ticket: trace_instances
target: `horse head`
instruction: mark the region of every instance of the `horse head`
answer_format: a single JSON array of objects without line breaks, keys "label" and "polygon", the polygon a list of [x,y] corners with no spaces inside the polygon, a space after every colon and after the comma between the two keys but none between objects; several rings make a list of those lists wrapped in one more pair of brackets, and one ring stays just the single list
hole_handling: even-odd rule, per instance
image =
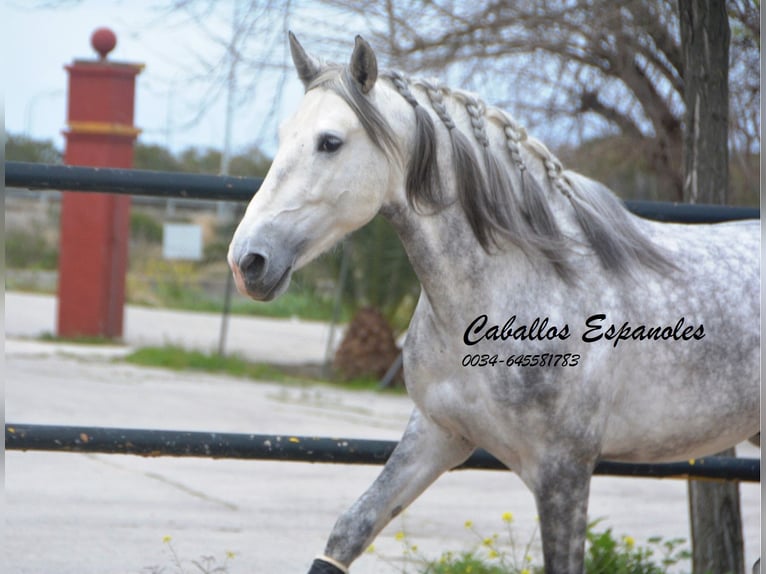
[{"label": "horse head", "polygon": [[[307,53],[291,32],[290,37],[291,52],[296,69],[307,91],[296,113],[280,127],[278,151],[260,189],[250,203],[231,241],[228,258],[239,292],[258,300],[267,301],[276,298],[288,288],[292,273],[334,245],[347,234],[363,226],[375,216],[396,188],[402,185],[386,148],[393,147],[389,132],[380,114],[374,114],[378,73],[376,56],[368,43],[358,36],[348,66],[324,65]],[[370,114],[379,125],[369,125]],[[368,114],[353,107],[368,109]]]}]

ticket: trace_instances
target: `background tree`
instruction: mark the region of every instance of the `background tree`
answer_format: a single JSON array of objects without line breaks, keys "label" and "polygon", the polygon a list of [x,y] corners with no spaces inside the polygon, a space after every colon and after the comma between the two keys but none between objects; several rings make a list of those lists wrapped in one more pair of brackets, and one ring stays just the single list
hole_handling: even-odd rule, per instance
[{"label": "background tree", "polygon": [[[286,35],[293,4],[292,0],[233,0],[226,2],[211,0],[167,0],[158,4],[158,19],[164,26],[173,27],[177,22],[193,23],[199,35],[198,48],[190,53],[189,60],[170,83],[179,82],[197,87],[202,95],[193,104],[193,108],[181,111],[182,117],[175,129],[182,130],[200,121],[217,110],[216,103],[226,99],[226,112],[219,119],[226,132],[223,142],[212,142],[223,146],[223,154],[228,160],[228,145],[237,109],[253,98],[265,98],[264,87],[273,101],[271,109],[260,121],[260,125],[247,127],[253,132],[253,146],[261,147],[264,133],[276,130],[276,117],[279,110],[284,78],[275,86],[264,83],[265,72],[275,69],[284,70],[287,56]],[[227,165],[219,165],[217,172]]]},{"label": "background tree", "polygon": [[[624,150],[640,157],[658,177],[665,200],[683,200],[683,180],[681,175],[682,131],[684,108],[684,69],[677,4],[674,0],[566,0],[471,3],[457,3],[446,0],[405,0],[382,2],[371,0],[325,0],[331,4],[364,14],[372,29],[375,45],[384,48],[392,64],[407,70],[446,74],[481,93],[489,101],[507,108],[535,128],[543,139],[561,144],[575,145],[595,136],[619,135],[630,143]],[[741,157],[749,157],[759,146],[759,112],[755,95],[759,94],[757,69],[752,73],[758,59],[759,33],[759,4],[753,0],[732,1],[729,18],[737,24],[738,36],[732,69],[738,81],[732,101],[735,135],[731,138]],[[740,162],[752,184],[755,165],[745,161]]]},{"label": "background tree", "polygon": [[[729,71],[729,153],[731,158],[729,176],[729,203],[741,201],[741,189],[760,190],[760,0],[728,0],[726,6],[728,11],[731,31],[729,58],[730,62]],[[757,194],[752,204],[757,205]]]},{"label": "background tree", "polygon": [[5,158],[9,161],[20,161],[38,163],[59,164],[62,160],[62,155],[61,151],[57,149],[51,140],[37,140],[21,135],[5,134]]},{"label": "background tree", "polygon": [[730,30],[724,0],[712,0],[708,2],[697,2],[690,0],[679,0],[680,32],[682,49],[684,106],[683,169],[684,178],[683,191],[683,201],[690,203],[703,203],[726,204],[728,195],[728,136],[729,94],[728,85]]},{"label": "background tree", "polygon": [[144,144],[139,141],[134,145],[134,167],[140,169],[144,169],[160,171],[183,171],[179,161],[170,150],[162,146],[155,144]]},{"label": "background tree", "polygon": [[[679,0],[680,30],[682,44],[685,112],[684,119],[684,201],[691,203],[726,204],[728,195],[728,141],[729,93],[728,86],[730,31],[724,0],[701,2],[694,0]],[[738,483],[708,483],[691,480],[688,484],[694,574],[704,574],[708,572],[743,572],[745,568]],[[735,449],[731,448],[719,454],[726,456],[736,456]]]}]

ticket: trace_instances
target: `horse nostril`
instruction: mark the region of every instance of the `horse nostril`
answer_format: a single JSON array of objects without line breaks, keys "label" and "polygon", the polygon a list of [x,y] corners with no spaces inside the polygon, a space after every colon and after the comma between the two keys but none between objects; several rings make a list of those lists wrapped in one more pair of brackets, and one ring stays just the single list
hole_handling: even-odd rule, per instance
[{"label": "horse nostril", "polygon": [[240,260],[239,267],[243,275],[248,282],[255,282],[262,278],[265,274],[267,267],[268,260],[265,256],[259,253],[248,253]]}]

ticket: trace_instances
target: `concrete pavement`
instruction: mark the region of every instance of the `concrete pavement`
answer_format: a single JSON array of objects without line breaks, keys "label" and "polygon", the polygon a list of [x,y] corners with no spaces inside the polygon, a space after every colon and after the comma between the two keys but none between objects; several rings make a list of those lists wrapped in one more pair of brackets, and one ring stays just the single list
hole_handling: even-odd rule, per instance
[{"label": "concrete pavement", "polygon": [[[252,360],[283,364],[312,363],[318,364],[324,361],[327,340],[330,333],[329,326],[323,323],[290,319],[286,320],[256,317],[230,316],[226,348],[227,352],[237,353]],[[154,345],[178,344],[188,348],[210,351],[217,350],[221,325],[221,315],[214,313],[194,313],[127,305],[124,318],[124,343],[132,347]],[[6,336],[12,337],[35,338],[56,332],[57,301],[54,296],[9,292],[5,296]],[[342,334],[339,328],[335,331],[335,342],[339,341]]]},{"label": "concrete pavement", "polygon": [[[276,462],[160,458],[146,459],[134,456],[7,452],[5,461],[6,517],[4,572],[26,574],[120,574],[177,570],[165,537],[169,535],[187,573],[197,571],[190,562],[212,554],[220,563],[231,550],[230,573],[304,573],[314,555],[320,552],[334,520],[373,480],[380,468]],[[127,348],[52,344],[29,339],[54,328],[55,304],[51,297],[6,294],[5,416],[7,422],[398,439],[412,407],[408,397],[345,391],[322,385],[299,386],[135,367],[115,360]],[[407,548],[417,544],[417,553],[436,558],[442,551],[470,549],[480,540],[462,525],[469,518],[480,535],[503,534],[502,512],[513,511],[517,544],[523,546],[536,527],[533,498],[514,473],[464,470],[444,475],[375,541],[376,553],[364,555],[351,570],[356,574],[404,572]],[[602,517],[617,535],[630,534],[640,543],[652,536],[689,538],[685,481],[596,477],[591,488],[590,517]],[[236,318],[232,323],[231,348],[253,359],[301,363],[322,361],[328,327],[300,322]],[[219,316],[127,308],[126,345],[175,342],[191,347],[216,348]],[[751,565],[760,551],[760,486],[746,483],[741,488],[747,559]],[[740,454],[758,457],[757,448],[743,444]],[[395,539],[398,531],[407,532],[407,546]],[[531,552],[539,555],[538,537]]]}]

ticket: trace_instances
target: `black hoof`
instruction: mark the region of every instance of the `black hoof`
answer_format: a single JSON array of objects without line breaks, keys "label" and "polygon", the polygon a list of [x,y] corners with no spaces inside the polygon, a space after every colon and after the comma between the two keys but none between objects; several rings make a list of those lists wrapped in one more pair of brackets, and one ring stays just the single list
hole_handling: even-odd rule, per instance
[{"label": "black hoof", "polygon": [[317,558],[313,562],[308,574],[345,574],[345,572],[334,565]]}]

